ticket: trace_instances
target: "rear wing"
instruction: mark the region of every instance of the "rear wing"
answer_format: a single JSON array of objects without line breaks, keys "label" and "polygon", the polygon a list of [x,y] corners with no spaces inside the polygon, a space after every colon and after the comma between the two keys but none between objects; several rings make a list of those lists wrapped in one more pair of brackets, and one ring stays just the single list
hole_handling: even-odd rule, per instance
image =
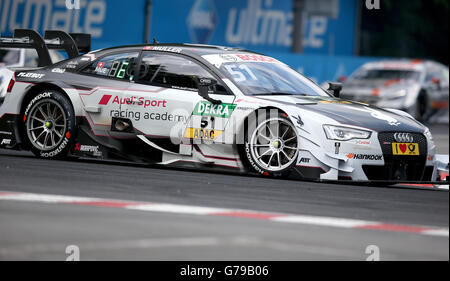
[{"label": "rear wing", "polygon": [[90,34],[74,33],[69,34],[63,31],[57,30],[46,30],[43,39],[40,34],[33,30],[27,29],[15,29],[13,37],[0,37],[0,48],[20,48],[35,49],[38,55],[38,66],[41,67],[53,64],[50,57],[49,49],[65,50],[67,52],[69,59],[76,57],[82,53],[86,53],[90,51],[91,47],[91,38]]}]

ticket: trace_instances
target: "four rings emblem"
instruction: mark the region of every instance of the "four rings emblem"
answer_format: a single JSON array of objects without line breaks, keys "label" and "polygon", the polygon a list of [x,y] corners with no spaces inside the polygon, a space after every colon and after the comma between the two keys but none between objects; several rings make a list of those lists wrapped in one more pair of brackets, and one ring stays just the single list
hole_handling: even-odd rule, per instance
[{"label": "four rings emblem", "polygon": [[412,134],[408,133],[396,133],[394,134],[394,138],[397,142],[406,143],[410,143],[414,141]]}]

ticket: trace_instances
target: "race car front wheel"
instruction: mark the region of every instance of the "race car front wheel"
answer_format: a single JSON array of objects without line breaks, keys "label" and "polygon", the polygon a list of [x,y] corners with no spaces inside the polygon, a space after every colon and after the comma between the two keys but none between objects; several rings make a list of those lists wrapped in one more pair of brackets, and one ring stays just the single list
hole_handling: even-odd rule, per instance
[{"label": "race car front wheel", "polygon": [[249,120],[249,124],[248,128],[256,128],[247,130],[244,139],[245,154],[244,161],[254,171],[261,174],[269,176],[285,176],[290,173],[291,169],[296,163],[298,154],[299,144],[297,132],[295,127],[287,118],[286,114],[278,114],[277,116],[271,117],[267,116],[265,120],[259,121],[255,120],[253,121]]},{"label": "race car front wheel", "polygon": [[421,91],[417,99],[416,106],[416,115],[415,117],[418,121],[422,122],[426,121],[428,115],[429,109],[429,105],[428,98],[426,92],[422,91]]},{"label": "race car front wheel", "polygon": [[76,121],[74,111],[69,100],[62,94],[53,90],[46,90],[41,92],[29,101],[24,113],[25,131],[26,138],[29,143],[32,152],[36,155],[43,158],[60,158],[66,156],[69,149],[75,136]]}]

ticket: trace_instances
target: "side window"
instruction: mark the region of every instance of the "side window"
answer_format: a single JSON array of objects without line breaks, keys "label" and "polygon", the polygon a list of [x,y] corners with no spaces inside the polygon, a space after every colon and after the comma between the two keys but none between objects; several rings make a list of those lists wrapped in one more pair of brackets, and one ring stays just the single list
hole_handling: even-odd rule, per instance
[{"label": "side window", "polygon": [[[190,60],[178,56],[146,52],[142,55],[142,60],[139,71],[138,83],[148,84],[185,90],[198,91],[198,86],[197,85],[199,78],[208,78],[215,79],[211,74],[198,64]],[[224,86],[217,84],[216,87],[216,93],[221,94],[228,94]]]},{"label": "side window", "polygon": [[448,84],[449,81],[448,70],[446,67],[438,66],[437,69],[438,73],[437,74],[437,78],[440,79],[441,83],[446,84]]},{"label": "side window", "polygon": [[124,53],[116,54],[104,57],[101,59],[94,62],[86,68],[82,70],[83,73],[96,75],[103,76],[106,78],[114,78],[118,79],[129,80],[133,78],[134,74],[134,69],[138,56],[139,52],[133,52],[129,53]]},{"label": "side window", "polygon": [[38,56],[36,51],[32,49],[27,49],[26,48],[25,53],[24,67],[37,67],[38,65]]},{"label": "side window", "polygon": [[442,70],[443,81],[448,84],[449,82],[449,69],[445,67],[443,67]]},{"label": "side window", "polygon": [[434,65],[431,65],[427,70],[426,81],[430,82],[433,78],[437,78],[441,79],[441,71],[440,73],[439,68]]}]

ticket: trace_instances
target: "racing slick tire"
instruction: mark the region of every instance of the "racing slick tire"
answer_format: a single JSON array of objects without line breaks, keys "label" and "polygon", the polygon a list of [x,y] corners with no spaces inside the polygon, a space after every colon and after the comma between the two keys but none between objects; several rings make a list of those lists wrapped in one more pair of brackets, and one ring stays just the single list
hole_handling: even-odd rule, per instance
[{"label": "racing slick tire", "polygon": [[296,164],[298,156],[299,140],[296,129],[285,113],[269,114],[268,112],[264,118],[251,118],[247,119],[247,126],[244,132],[244,144],[240,146],[240,152],[243,163],[250,171],[267,176],[278,177],[288,176],[292,170],[292,167]]},{"label": "racing slick tire", "polygon": [[67,154],[74,141],[76,133],[76,119],[74,110],[69,99],[59,92],[54,90],[43,90],[29,101],[25,108],[23,119],[24,121],[24,132],[25,140],[28,144],[32,152],[38,157],[51,159],[64,158]]},{"label": "racing slick tire", "polygon": [[422,122],[426,121],[428,117],[430,109],[429,106],[429,100],[427,95],[425,91],[422,90],[419,94],[417,98],[417,101],[415,107],[416,112],[414,117],[419,121]]}]

